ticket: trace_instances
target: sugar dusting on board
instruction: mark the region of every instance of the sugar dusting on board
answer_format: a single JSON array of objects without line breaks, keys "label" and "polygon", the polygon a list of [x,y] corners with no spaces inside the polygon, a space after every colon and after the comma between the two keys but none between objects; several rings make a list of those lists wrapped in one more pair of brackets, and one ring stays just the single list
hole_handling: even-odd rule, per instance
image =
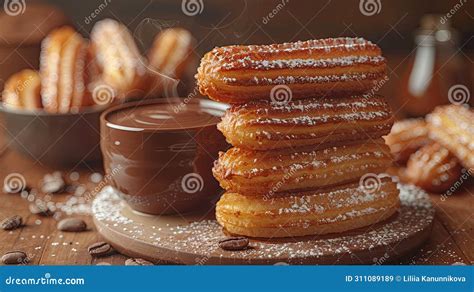
[{"label": "sugar dusting on board", "polygon": [[262,263],[269,263],[286,262],[294,264],[305,263],[308,258],[323,258],[329,254],[339,256],[351,256],[354,248],[371,250],[377,248],[387,248],[428,228],[432,223],[434,212],[427,194],[414,186],[399,184],[400,192],[401,207],[398,215],[384,224],[378,224],[361,232],[353,232],[349,235],[336,235],[321,237],[301,238],[301,240],[276,241],[251,240],[251,249],[233,252],[220,250],[217,246],[217,242],[225,236],[219,224],[214,220],[202,220],[176,226],[169,225],[160,227],[135,221],[122,215],[123,206],[119,198],[111,187],[105,187],[97,197],[92,206],[95,219],[109,228],[118,229],[134,239],[149,242],[158,248],[168,249],[172,255],[176,252],[189,253],[196,256],[194,262],[187,264],[203,264],[219,261],[225,258],[231,258],[237,262],[243,263],[258,260]]}]

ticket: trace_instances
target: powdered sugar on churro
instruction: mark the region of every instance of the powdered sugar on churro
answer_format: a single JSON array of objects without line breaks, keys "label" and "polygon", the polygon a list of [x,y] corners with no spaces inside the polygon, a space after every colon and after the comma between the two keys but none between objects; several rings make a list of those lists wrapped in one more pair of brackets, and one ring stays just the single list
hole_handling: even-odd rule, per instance
[{"label": "powdered sugar on churro", "polygon": [[225,59],[236,60],[249,55],[255,54],[262,57],[278,52],[282,52],[287,54],[305,52],[322,56],[333,51],[345,52],[349,53],[360,50],[373,51],[376,53],[380,53],[380,49],[373,43],[362,38],[357,38],[344,37],[340,38],[332,38],[316,40],[299,41],[290,43],[275,44],[267,45],[234,46],[219,47],[215,48],[210,53],[219,60]]},{"label": "powdered sugar on churro", "polygon": [[242,69],[261,70],[284,69],[305,69],[314,68],[312,69],[320,68],[347,67],[361,64],[372,65],[379,65],[385,63],[385,58],[381,56],[350,56],[327,59],[295,59],[261,60],[257,60],[253,59],[249,56],[238,60],[232,63],[224,63],[221,68],[225,70],[235,70]]},{"label": "powdered sugar on churro", "polygon": [[349,81],[357,81],[369,79],[375,79],[381,77],[381,74],[373,73],[346,73],[338,75],[332,74],[333,75],[312,76],[279,76],[275,78],[261,77],[256,76],[250,79],[240,80],[235,78],[223,77],[220,79],[224,82],[233,85],[241,84],[250,85],[272,85],[291,84],[314,83],[340,82]]}]

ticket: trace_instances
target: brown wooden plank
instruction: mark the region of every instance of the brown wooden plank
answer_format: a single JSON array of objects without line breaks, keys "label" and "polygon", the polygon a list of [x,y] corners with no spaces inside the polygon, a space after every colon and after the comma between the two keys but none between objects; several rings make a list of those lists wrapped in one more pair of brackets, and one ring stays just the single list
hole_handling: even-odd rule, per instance
[{"label": "brown wooden plank", "polygon": [[30,261],[31,264],[41,264],[41,260],[44,255],[45,245],[49,237],[53,236],[54,230],[54,220],[50,219],[44,219],[35,215],[33,215],[28,217],[27,225],[24,227],[20,236],[15,243],[14,249],[19,250],[26,252],[28,256],[31,260]]},{"label": "brown wooden plank", "polygon": [[[66,232],[56,231],[56,226],[55,229],[50,238],[45,242],[44,253],[41,259],[41,264],[50,265],[58,265],[66,263],[72,265],[85,265],[90,263],[87,252],[87,246],[84,246],[85,242],[84,239],[88,237],[88,233],[93,234],[94,230],[91,230],[79,233]],[[73,217],[83,218],[87,221],[89,220],[83,216],[75,216]],[[89,226],[91,222],[87,222]]]},{"label": "brown wooden plank", "polygon": [[445,196],[433,195],[432,200],[436,208],[440,220],[455,242],[455,243],[461,250],[470,264],[474,263],[474,251],[472,248],[474,245],[474,214],[472,211],[474,207],[474,193],[472,190],[472,184],[467,183],[462,185],[459,191],[450,196]]},{"label": "brown wooden plank", "polygon": [[451,236],[440,221],[440,217],[436,214],[431,236],[425,245],[415,254],[410,258],[402,262],[403,264],[426,265],[449,265],[457,263],[462,263],[466,264],[468,262],[463,253],[456,244]]}]

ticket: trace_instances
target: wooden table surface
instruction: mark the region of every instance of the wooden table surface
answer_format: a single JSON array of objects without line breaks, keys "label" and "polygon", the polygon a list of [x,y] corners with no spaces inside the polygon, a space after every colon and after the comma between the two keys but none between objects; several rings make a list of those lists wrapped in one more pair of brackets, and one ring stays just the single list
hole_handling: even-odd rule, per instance
[{"label": "wooden table surface", "polygon": [[[24,227],[11,231],[0,230],[0,255],[10,250],[21,250],[27,253],[30,259],[30,264],[51,265],[90,265],[101,264],[122,265],[127,257],[119,254],[97,259],[90,256],[86,250],[89,245],[101,239],[89,215],[69,215],[83,218],[89,226],[88,231],[79,233],[60,232],[56,228],[57,221],[68,216],[65,212],[59,212],[53,217],[42,217],[29,213],[29,198],[24,198],[19,194],[12,194],[0,193],[0,218],[18,214],[23,217],[25,223]],[[471,180],[463,183],[457,192],[443,200],[439,195],[430,195],[436,210],[436,214],[432,234],[429,240],[414,256],[403,261],[404,264],[439,264],[446,265],[458,263],[474,264],[474,185]],[[79,173],[79,180],[73,184],[81,185],[89,190],[89,194],[94,194],[96,188],[104,182],[94,183],[91,179],[91,173],[102,172],[101,165],[84,165],[68,169],[55,169],[46,167],[8,148],[8,143],[2,135],[0,139],[0,183],[8,175],[12,173],[19,173],[24,177],[28,186],[37,189],[44,174],[61,170],[66,180],[73,171]],[[71,194],[55,194],[45,198],[55,202],[70,201]],[[44,197],[39,193],[37,197]]]}]

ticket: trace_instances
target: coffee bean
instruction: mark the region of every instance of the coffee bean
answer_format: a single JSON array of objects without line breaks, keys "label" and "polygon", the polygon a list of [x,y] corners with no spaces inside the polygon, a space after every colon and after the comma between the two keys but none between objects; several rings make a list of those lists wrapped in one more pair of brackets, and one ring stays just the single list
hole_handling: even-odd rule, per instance
[{"label": "coffee bean", "polygon": [[89,246],[88,249],[89,254],[94,257],[100,257],[108,255],[112,253],[113,251],[113,249],[110,244],[109,244],[105,242],[98,242]]},{"label": "coffee bean", "polygon": [[46,174],[43,179],[43,182],[41,188],[42,192],[47,193],[59,193],[64,191],[66,187],[65,181],[64,180],[60,172],[55,172],[52,174]]},{"label": "coffee bean", "polygon": [[19,251],[11,251],[4,254],[1,259],[2,263],[7,264],[24,264],[28,262],[29,261],[27,256],[25,252]]},{"label": "coffee bean", "polygon": [[54,212],[44,203],[33,203],[29,205],[29,209],[32,214],[41,216],[48,217],[54,215]]},{"label": "coffee bean", "polygon": [[87,230],[87,226],[83,219],[76,218],[66,218],[62,220],[57,224],[57,229],[61,231],[70,232],[79,232]]},{"label": "coffee bean", "polygon": [[230,237],[219,241],[219,247],[224,250],[234,251],[238,250],[242,250],[247,248],[249,243],[249,239],[245,237]]},{"label": "coffee bean", "polygon": [[125,263],[126,266],[145,266],[152,265],[154,264],[146,260],[139,258],[130,258],[126,260]]},{"label": "coffee bean", "polygon": [[5,218],[0,224],[1,228],[4,230],[12,230],[17,228],[21,226],[23,221],[21,216],[17,215],[13,215],[13,216]]}]

